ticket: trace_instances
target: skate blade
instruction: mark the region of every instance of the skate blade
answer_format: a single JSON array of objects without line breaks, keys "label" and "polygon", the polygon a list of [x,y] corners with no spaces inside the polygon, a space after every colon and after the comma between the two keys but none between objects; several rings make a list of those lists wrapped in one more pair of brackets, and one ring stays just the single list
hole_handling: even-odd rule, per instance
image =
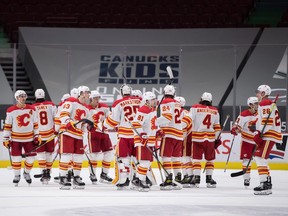
[{"label": "skate blade", "polygon": [[268,191],[254,191],[254,195],[269,195],[273,193],[271,191],[271,193]]},{"label": "skate blade", "polygon": [[47,180],[43,180],[42,183],[44,185],[48,185],[49,181]]},{"label": "skate blade", "polygon": [[182,187],[180,186],[173,186],[172,189],[175,190],[182,190]]},{"label": "skate blade", "polygon": [[130,186],[130,190],[134,190],[138,191],[140,188],[138,186],[132,185]]},{"label": "skate blade", "polygon": [[160,185],[160,190],[172,190],[172,186],[163,186],[161,187]]},{"label": "skate blade", "polygon": [[150,188],[139,188],[138,191],[141,192],[149,192],[150,190]]},{"label": "skate blade", "polygon": [[91,181],[92,185],[97,185],[97,181],[93,181],[95,182]]},{"label": "skate blade", "polygon": [[188,184],[182,184],[183,188],[192,188],[192,185]]},{"label": "skate blade", "polygon": [[101,183],[108,184],[112,184],[112,181],[110,182],[106,180],[102,179],[100,179],[99,182]]},{"label": "skate blade", "polygon": [[208,187],[206,188],[216,188],[216,185],[209,184],[205,185]]},{"label": "skate blade", "polygon": [[123,186],[125,187],[117,187],[117,190],[121,191],[126,190],[130,190],[128,186]]},{"label": "skate blade", "polygon": [[18,184],[20,183],[14,183],[14,186],[17,187],[18,187]]},{"label": "skate blade", "polygon": [[78,190],[82,190],[86,187],[84,186],[78,186],[74,185],[73,188],[74,189]]},{"label": "skate blade", "polygon": [[71,188],[71,186],[63,186],[59,188],[61,189],[59,190],[70,190]]},{"label": "skate blade", "polygon": [[199,188],[199,184],[195,184],[194,186],[192,183],[191,188]]}]

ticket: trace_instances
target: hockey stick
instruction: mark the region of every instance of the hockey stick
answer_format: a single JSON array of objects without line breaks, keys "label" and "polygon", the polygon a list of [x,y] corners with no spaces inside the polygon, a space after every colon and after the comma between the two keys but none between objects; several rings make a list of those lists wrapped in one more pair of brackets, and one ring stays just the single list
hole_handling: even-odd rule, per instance
[{"label": "hockey stick", "polygon": [[[225,127],[227,122],[230,117],[230,115],[227,115],[225,120],[222,126],[222,128],[220,132],[215,140],[218,140],[220,137]],[[206,163],[205,166],[203,170],[203,174],[206,170]]]},{"label": "hockey stick", "polygon": [[9,170],[12,170],[12,160],[11,156],[10,147],[6,149],[8,149],[10,163],[10,166],[7,166],[8,171]]},{"label": "hockey stick", "polygon": [[[173,72],[170,66],[168,66],[167,65],[166,70],[169,76],[170,81],[169,79],[169,84],[167,85],[171,85],[173,83],[174,75],[173,77]],[[158,111],[162,102],[164,99],[165,95],[163,95],[158,105],[157,106],[156,111],[158,114]]]},{"label": "hockey stick", "polygon": [[[56,135],[53,136],[47,140],[43,143],[34,148],[30,151],[24,154],[22,154],[20,155],[24,158],[28,156],[30,154],[34,152],[51,141],[56,137],[66,132],[68,130],[65,130],[61,132]],[[93,127],[93,122],[87,119],[82,119],[80,120],[76,123],[73,125],[75,126],[79,124],[80,123],[86,123],[91,127]]]},{"label": "hockey stick", "polygon": [[[253,149],[252,154],[247,164],[245,169],[238,172],[231,173],[230,177],[237,177],[245,174],[247,171],[252,160],[257,148],[257,144],[256,143]],[[269,120],[270,117],[276,106],[276,103],[278,99],[279,95],[280,94],[278,94],[275,99],[271,107],[271,110],[265,122],[260,134],[260,137],[262,137],[265,129]]]},{"label": "hockey stick", "polygon": [[161,167],[160,162],[159,164],[160,161],[158,157],[157,151],[154,150],[153,152],[155,152],[155,156],[157,161],[158,168],[159,170],[162,182],[164,182],[164,179]]},{"label": "hockey stick", "polygon": [[85,150],[86,146],[84,146],[83,149],[85,156],[87,157],[90,168],[93,175],[96,176],[95,172],[94,172],[92,163],[88,155]]},{"label": "hockey stick", "polygon": [[225,173],[226,171],[229,159],[231,154],[232,149],[234,142],[235,136],[234,134],[232,141],[229,153],[227,159],[224,171]]}]

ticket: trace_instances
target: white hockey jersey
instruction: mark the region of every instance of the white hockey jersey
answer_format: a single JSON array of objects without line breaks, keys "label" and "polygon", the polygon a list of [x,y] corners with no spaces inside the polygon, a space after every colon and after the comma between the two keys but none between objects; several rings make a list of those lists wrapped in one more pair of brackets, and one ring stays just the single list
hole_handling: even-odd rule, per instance
[{"label": "white hockey jersey", "polygon": [[[259,103],[257,119],[258,117],[258,119],[256,123],[256,129],[262,132],[264,126],[267,121],[267,124],[263,132],[263,140],[270,140],[278,143],[282,143],[281,125],[281,121],[278,109],[277,108],[276,104],[273,105],[273,101],[267,99],[262,101]],[[270,119],[267,119],[269,114],[272,109],[272,112],[269,118]],[[275,106],[274,108],[272,107]]]},{"label": "white hockey jersey", "polygon": [[94,124],[94,128],[97,132],[98,131],[104,132],[103,129],[104,120],[109,116],[110,112],[110,110],[107,104],[103,103],[99,103],[98,106],[98,107],[93,108],[90,104],[89,107],[89,113],[90,119]]},{"label": "white hockey jersey", "polygon": [[26,142],[33,141],[33,139],[34,135],[39,134],[38,121],[37,114],[35,108],[31,105],[26,104],[24,108],[20,108],[16,105],[12,106],[7,109],[5,122],[4,126],[3,137],[7,138],[11,138],[11,141],[22,142]]},{"label": "white hockey jersey", "polygon": [[130,124],[128,121],[132,122],[136,113],[140,106],[141,100],[137,97],[128,96],[115,101],[112,106],[111,114],[107,117],[104,123],[104,126],[109,129],[116,129],[114,128],[118,126],[118,137],[127,138],[131,138],[135,137]]},{"label": "white hockey jersey", "polygon": [[155,146],[156,136],[156,132],[157,128],[156,123],[157,115],[156,110],[145,105],[141,107],[140,107],[137,112],[135,117],[132,123],[136,131],[134,131],[134,140],[135,146],[141,146],[141,139],[139,135],[140,134],[144,132],[149,136],[147,145],[150,146]]},{"label": "white hockey jersey", "polygon": [[54,126],[54,130],[57,132],[61,131],[60,130],[61,124],[60,115],[62,108],[62,104],[63,106],[64,102],[60,102],[57,108],[57,109],[54,119],[54,124],[55,122]]},{"label": "white hockey jersey", "polygon": [[[70,97],[64,103],[60,114],[61,128],[60,130],[65,130],[66,126],[68,122],[72,121],[75,123],[85,118],[89,118],[89,109],[87,105],[83,104],[77,99]],[[79,124],[74,128],[67,130],[64,134],[72,137],[76,139],[83,139],[83,132],[87,132],[87,125],[82,123]]]},{"label": "white hockey jersey", "polygon": [[57,110],[56,106],[50,101],[42,101],[44,102],[34,103],[33,105],[37,111],[38,119],[39,132],[43,141],[45,141],[52,137],[54,134],[54,118],[56,114]]},{"label": "white hockey jersey", "polygon": [[198,142],[202,142],[206,140],[210,141],[208,142],[214,142],[220,132],[221,128],[219,121],[219,114],[217,108],[213,107],[214,106],[209,106],[198,104],[192,106],[188,114],[188,115],[191,119],[193,123],[192,130],[192,141]]},{"label": "white hockey jersey", "polygon": [[161,116],[157,118],[157,125],[164,131],[165,135],[165,137],[168,137],[173,138],[179,140],[183,140],[182,122],[181,119],[182,119],[181,114],[181,105],[176,100],[169,98],[165,98],[162,102],[160,106],[160,108]]},{"label": "white hockey jersey", "polygon": [[253,141],[254,135],[254,133],[249,130],[249,126],[253,124],[257,121],[257,113],[253,114],[248,110],[246,110],[242,112],[241,113],[237,118],[234,125],[236,127],[241,131],[241,136],[242,140],[252,144],[255,144],[254,139]]}]

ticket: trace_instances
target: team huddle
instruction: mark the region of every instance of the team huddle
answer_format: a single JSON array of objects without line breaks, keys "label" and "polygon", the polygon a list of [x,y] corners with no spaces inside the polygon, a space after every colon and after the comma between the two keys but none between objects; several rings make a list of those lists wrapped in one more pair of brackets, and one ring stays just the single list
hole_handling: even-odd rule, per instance
[{"label": "team huddle", "polygon": [[[33,175],[46,185],[51,179],[51,168],[56,158],[53,153],[59,154],[59,176],[55,177],[54,181],[59,182],[60,189],[68,189],[72,188],[84,189],[85,185],[81,177],[82,162],[87,157],[89,164],[90,179],[93,185],[98,181],[96,175],[97,161],[102,158],[102,169],[99,181],[115,185],[119,191],[129,188],[141,191],[149,191],[151,186],[157,184],[151,166],[153,160],[157,162],[161,175],[160,190],[179,190],[183,188],[199,187],[201,179],[201,162],[204,158],[206,162],[205,167],[206,184],[208,188],[215,188],[217,184],[213,177],[215,151],[222,144],[221,135],[220,117],[217,108],[212,105],[212,94],[207,92],[203,93],[198,104],[193,105],[189,110],[184,110],[185,98],[176,95],[175,87],[171,84],[164,87],[162,100],[158,102],[154,93],[149,91],[142,94],[140,90],[133,90],[128,84],[123,84],[120,89],[122,98],[115,101],[110,109],[106,104],[100,102],[101,94],[95,90],[91,90],[86,86],[72,89],[70,93],[63,95],[60,105],[56,106],[50,101],[45,100],[45,93],[41,88],[35,91],[36,102],[32,105],[26,104],[27,94],[22,89],[15,92],[16,105],[12,106],[7,109],[3,135],[3,143],[9,150],[14,176],[13,183],[17,186],[21,178],[21,158],[25,156],[23,177],[29,185],[33,183],[30,174],[35,158],[37,158],[41,174]],[[244,184],[247,188],[250,184],[250,163],[253,156],[255,158],[260,178],[260,185],[254,189],[254,194],[267,195],[272,193],[272,186],[267,159],[275,143],[282,141],[280,116],[275,103],[267,99],[271,92],[270,86],[262,85],[258,87],[256,97],[249,97],[247,103],[249,108],[241,113],[233,125],[231,132],[234,136],[242,134],[240,159],[243,159]],[[115,150],[108,135],[111,130],[117,131],[118,142]],[[115,161],[115,179],[108,176],[112,161]],[[87,139],[87,144],[83,143],[84,135]]]}]

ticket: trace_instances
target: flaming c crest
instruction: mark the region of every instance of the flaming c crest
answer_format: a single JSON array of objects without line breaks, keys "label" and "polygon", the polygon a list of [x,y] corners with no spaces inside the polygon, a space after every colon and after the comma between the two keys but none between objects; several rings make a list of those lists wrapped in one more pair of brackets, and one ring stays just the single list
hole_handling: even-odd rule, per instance
[{"label": "flaming c crest", "polygon": [[77,109],[75,113],[74,119],[78,121],[82,119],[82,115],[84,118],[86,116],[86,112],[84,110],[78,109]]},{"label": "flaming c crest", "polygon": [[101,117],[104,116],[104,112],[99,112],[93,115],[94,124],[95,122],[96,124],[100,122],[101,121]]},{"label": "flaming c crest", "polygon": [[30,118],[30,115],[27,113],[26,113],[22,115],[18,115],[16,119],[17,119],[17,123],[18,127],[24,127],[28,125],[30,121],[29,122]]},{"label": "flaming c crest", "polygon": [[151,128],[152,130],[156,130],[157,129],[156,125],[156,121],[157,117],[155,115],[151,120]]}]

